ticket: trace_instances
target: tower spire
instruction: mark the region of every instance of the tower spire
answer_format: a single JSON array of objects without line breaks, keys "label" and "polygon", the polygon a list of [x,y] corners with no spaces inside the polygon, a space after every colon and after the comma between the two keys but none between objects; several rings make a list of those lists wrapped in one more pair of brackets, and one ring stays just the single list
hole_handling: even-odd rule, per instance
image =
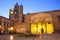
[{"label": "tower spire", "polygon": [[20,14],[23,14],[23,5],[21,3],[20,8]]},{"label": "tower spire", "polygon": [[14,11],[17,13],[19,13],[19,7],[18,2],[17,2],[14,7]]},{"label": "tower spire", "polygon": [[18,5],[18,2],[15,4]]}]

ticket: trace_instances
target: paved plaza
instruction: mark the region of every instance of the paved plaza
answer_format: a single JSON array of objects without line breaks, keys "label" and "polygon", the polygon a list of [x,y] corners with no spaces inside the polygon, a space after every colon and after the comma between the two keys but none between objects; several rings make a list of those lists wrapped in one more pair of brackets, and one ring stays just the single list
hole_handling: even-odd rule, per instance
[{"label": "paved plaza", "polygon": [[15,35],[0,35],[0,40],[60,40],[60,34],[54,34],[50,35],[41,35],[38,37],[32,37],[26,38],[24,37],[20,38],[22,37],[18,37]]}]

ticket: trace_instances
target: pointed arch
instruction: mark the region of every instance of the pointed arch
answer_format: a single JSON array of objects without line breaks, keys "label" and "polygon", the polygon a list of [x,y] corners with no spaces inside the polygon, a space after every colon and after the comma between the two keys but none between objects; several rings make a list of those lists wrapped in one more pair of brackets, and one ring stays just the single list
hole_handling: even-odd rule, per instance
[{"label": "pointed arch", "polygon": [[47,29],[47,34],[52,34],[54,32],[53,23],[52,22],[48,22],[46,23]]},{"label": "pointed arch", "polygon": [[37,29],[36,31],[37,27],[36,29],[36,23],[31,23],[31,33],[33,34],[37,34]]}]

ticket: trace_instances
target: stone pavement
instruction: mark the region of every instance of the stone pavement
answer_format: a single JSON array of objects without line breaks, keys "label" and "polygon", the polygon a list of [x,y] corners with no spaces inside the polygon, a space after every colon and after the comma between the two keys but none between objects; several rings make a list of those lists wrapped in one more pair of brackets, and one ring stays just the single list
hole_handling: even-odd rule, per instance
[{"label": "stone pavement", "polygon": [[60,34],[54,34],[50,35],[41,35],[38,37],[33,37],[27,38],[21,37],[23,38],[19,37],[18,37],[14,35],[0,35],[0,40],[60,40]]}]

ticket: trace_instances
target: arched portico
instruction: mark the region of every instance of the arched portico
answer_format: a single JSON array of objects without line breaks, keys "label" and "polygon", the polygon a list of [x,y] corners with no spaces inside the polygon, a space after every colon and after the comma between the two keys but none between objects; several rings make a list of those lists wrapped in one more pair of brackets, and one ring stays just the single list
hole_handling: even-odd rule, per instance
[{"label": "arched portico", "polygon": [[52,34],[54,32],[53,23],[51,22],[45,22],[47,23],[41,22],[37,22],[39,23],[31,23],[31,33],[34,34]]}]

